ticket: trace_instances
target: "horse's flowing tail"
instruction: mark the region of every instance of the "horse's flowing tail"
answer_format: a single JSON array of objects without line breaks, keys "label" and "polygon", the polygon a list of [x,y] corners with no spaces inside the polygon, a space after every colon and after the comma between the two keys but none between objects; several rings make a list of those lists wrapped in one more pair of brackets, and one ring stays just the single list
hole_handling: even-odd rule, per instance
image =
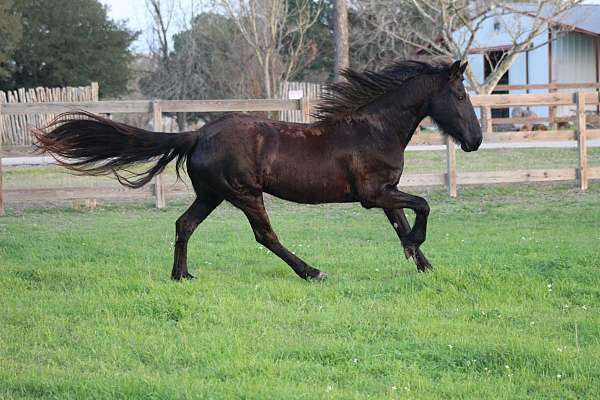
[{"label": "horse's flowing tail", "polygon": [[[79,111],[61,114],[44,129],[34,129],[33,133],[36,139],[35,145],[42,152],[49,152],[61,166],[86,175],[101,175],[114,174],[122,185],[132,188],[138,188],[149,182],[153,176],[163,171],[167,164],[177,157],[176,170],[178,178],[180,168],[196,143],[198,132],[189,132],[174,134],[159,132],[153,132],[116,122],[88,112]],[[153,165],[143,171],[132,171],[127,169],[136,163],[153,161]]]}]

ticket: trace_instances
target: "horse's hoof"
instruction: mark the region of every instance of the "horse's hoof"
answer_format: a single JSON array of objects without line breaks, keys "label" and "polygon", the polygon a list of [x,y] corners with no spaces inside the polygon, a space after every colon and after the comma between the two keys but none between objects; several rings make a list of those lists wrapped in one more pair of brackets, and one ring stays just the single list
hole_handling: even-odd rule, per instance
[{"label": "horse's hoof", "polygon": [[180,275],[172,275],[171,278],[172,280],[177,281],[181,281],[182,279],[186,279],[191,280],[196,278],[188,272],[187,272]]},{"label": "horse's hoof", "polygon": [[327,273],[320,271],[319,272],[316,276],[312,277],[309,277],[308,280],[315,281],[321,281],[325,280],[328,276]]},{"label": "horse's hoof", "polygon": [[417,271],[422,273],[427,272],[432,270],[434,268],[428,263],[424,264],[417,264]]},{"label": "horse's hoof", "polygon": [[415,260],[418,272],[426,272],[433,269],[432,265],[429,262],[425,257],[419,254],[416,254]]},{"label": "horse's hoof", "polygon": [[404,247],[404,251],[406,259],[413,258],[415,257],[416,251],[416,247],[412,245],[408,245]]},{"label": "horse's hoof", "polygon": [[190,280],[195,279],[195,276],[194,276],[188,272],[184,273],[186,274],[183,274],[182,278]]}]

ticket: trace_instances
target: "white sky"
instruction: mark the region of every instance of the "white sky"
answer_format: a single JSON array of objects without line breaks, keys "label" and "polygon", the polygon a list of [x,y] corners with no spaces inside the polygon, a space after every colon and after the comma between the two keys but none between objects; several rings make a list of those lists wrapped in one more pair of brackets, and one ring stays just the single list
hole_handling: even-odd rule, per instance
[{"label": "white sky", "polygon": [[[149,12],[146,5],[146,0],[98,0],[109,8],[108,14],[111,19],[120,21],[127,20],[127,24],[129,28],[135,31],[143,31],[133,46],[135,51],[144,51],[148,49],[148,42],[151,24]],[[169,1],[165,1],[162,3],[165,8],[163,10],[164,15],[171,15],[172,19],[169,26],[169,35],[170,37],[175,33],[182,30],[182,26],[186,25],[185,21],[189,21],[191,14],[196,14],[201,10],[212,4],[206,0],[174,0],[173,2]],[[168,9],[168,4],[173,5],[174,9]]]},{"label": "white sky", "polygon": [[[120,21],[127,20],[127,26],[131,29],[137,31],[146,31],[149,25],[148,21],[149,17],[144,0],[100,0],[101,3],[108,6],[108,14],[111,19]],[[147,48],[146,39],[143,33],[134,44],[134,49],[138,51],[142,51]]]},{"label": "white sky", "polygon": [[[149,25],[149,15],[145,4],[145,0],[100,0],[101,3],[107,5],[109,8],[109,16],[115,20],[128,20],[127,24],[131,30],[136,30],[143,31],[139,38],[134,44],[134,50],[141,51],[147,49],[147,39],[146,35]],[[583,4],[600,4],[600,0],[584,0]]]},{"label": "white sky", "polygon": [[146,28],[147,14],[147,10],[145,4],[145,0],[100,0],[101,3],[107,5],[109,8],[109,15],[112,19],[119,20],[127,19],[129,21],[128,25],[133,29],[142,29]]}]

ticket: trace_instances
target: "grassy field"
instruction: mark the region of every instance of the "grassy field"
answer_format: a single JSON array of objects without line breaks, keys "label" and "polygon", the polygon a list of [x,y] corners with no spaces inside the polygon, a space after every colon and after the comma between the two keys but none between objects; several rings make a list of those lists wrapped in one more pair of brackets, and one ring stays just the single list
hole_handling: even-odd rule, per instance
[{"label": "grassy field", "polygon": [[298,279],[286,265],[255,242],[242,213],[224,204],[199,228],[190,243],[190,269],[199,279],[178,284],[169,280],[175,221],[186,205],[179,203],[159,212],[147,204],[103,205],[91,213],[58,208],[13,210],[0,223],[0,399],[105,399],[128,398],[153,399],[220,398],[268,399],[461,398],[560,398],[600,398],[600,185],[594,183],[586,194],[577,191],[574,184],[555,185],[525,185],[463,188],[460,199],[449,199],[442,189],[424,193],[432,207],[428,239],[423,248],[435,267],[434,272],[420,275],[406,259],[382,212],[351,205],[303,206],[267,199],[274,226],[283,242],[299,255],[330,274],[327,282],[308,283]]}]

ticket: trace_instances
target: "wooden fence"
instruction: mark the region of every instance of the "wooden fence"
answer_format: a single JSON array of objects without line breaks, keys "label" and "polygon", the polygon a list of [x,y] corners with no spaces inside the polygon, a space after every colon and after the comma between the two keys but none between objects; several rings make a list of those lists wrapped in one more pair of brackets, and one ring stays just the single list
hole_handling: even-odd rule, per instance
[{"label": "wooden fence", "polygon": [[[75,103],[82,102],[98,101],[98,83],[93,82],[90,86],[82,87],[68,87],[46,88],[42,87],[27,89],[21,89],[5,92],[0,90],[0,107],[4,104],[39,104],[59,102],[71,102]],[[32,145],[32,138],[29,131],[32,126],[44,126],[55,116],[51,114],[21,114],[17,115],[13,114],[0,115],[0,144],[7,145]]]},{"label": "wooden fence", "polygon": [[[400,184],[406,186],[446,185],[451,196],[457,196],[457,185],[499,183],[577,180],[582,191],[587,189],[589,179],[600,179],[600,167],[589,168],[587,158],[587,140],[600,138],[600,129],[587,129],[585,105],[599,105],[599,99],[596,93],[572,93],[497,95],[478,95],[470,97],[474,106],[484,108],[514,106],[549,106],[571,105],[575,107],[576,114],[575,129],[546,131],[484,132],[484,143],[540,143],[546,141],[576,141],[579,158],[578,167],[557,169],[480,172],[457,172],[456,159],[456,146],[437,134],[416,133],[409,144],[430,145],[445,145],[447,157],[447,173],[406,175],[402,177]],[[289,111],[301,111],[307,122],[314,103],[304,99],[292,100],[223,100],[203,101],[171,100],[109,101],[78,103],[76,108],[102,114],[150,113],[156,128],[162,127],[162,114],[168,112]],[[157,208],[165,207],[166,203],[163,177],[159,175],[149,189],[134,190],[119,188],[68,188],[13,190],[2,191],[1,157],[31,156],[29,147],[1,147],[0,152],[0,213],[3,213],[4,195],[9,203],[27,200],[54,200],[104,198],[134,198],[154,196]],[[0,104],[0,117],[58,113],[70,110],[75,106],[68,103],[49,103],[45,104]],[[170,194],[187,193],[188,189],[181,184],[168,189]]]},{"label": "wooden fence", "polygon": [[[318,100],[321,95],[324,85],[317,83],[284,81],[280,83],[279,91],[280,99],[287,100],[301,99],[306,102],[310,103]],[[311,121],[311,115],[304,113],[306,112],[310,113],[310,107],[304,107],[304,112],[303,109],[286,111],[281,111],[279,117],[283,121],[299,123]]]}]

